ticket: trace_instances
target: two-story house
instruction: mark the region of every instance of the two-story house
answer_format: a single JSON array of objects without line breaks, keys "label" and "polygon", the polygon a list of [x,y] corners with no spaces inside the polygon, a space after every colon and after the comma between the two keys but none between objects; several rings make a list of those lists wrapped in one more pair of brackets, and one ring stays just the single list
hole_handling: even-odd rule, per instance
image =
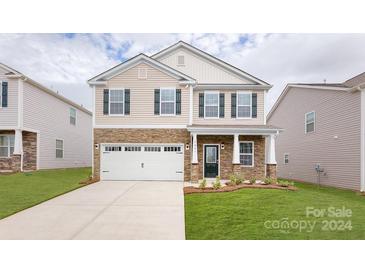
[{"label": "two-story house", "polygon": [[349,189],[365,191],[365,72],[344,82],[338,83],[296,83],[288,84],[268,115],[268,123],[282,127],[285,131],[277,138],[278,173],[279,177]]},{"label": "two-story house", "polygon": [[92,87],[93,99],[94,154],[93,171],[94,177],[104,180],[156,180],[197,181],[202,178],[214,178],[219,175],[222,179],[228,179],[231,174],[239,174],[243,177],[262,179],[267,176],[276,177],[275,137],[281,129],[266,125],[266,116],[265,111],[266,97],[271,85],[239,69],[184,42],[181,41],[151,56],[140,54],[90,79],[88,83]]},{"label": "two-story house", "polygon": [[92,115],[90,111],[58,94],[19,72],[1,63],[0,66],[0,172],[6,172],[27,171],[41,169],[80,167],[91,166],[91,147]]}]

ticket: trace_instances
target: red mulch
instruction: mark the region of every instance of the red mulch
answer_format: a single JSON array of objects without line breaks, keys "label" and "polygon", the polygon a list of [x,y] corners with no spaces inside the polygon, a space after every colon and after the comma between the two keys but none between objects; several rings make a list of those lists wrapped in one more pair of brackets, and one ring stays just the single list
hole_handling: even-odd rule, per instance
[{"label": "red mulch", "polygon": [[287,190],[294,191],[298,190],[297,189],[297,188],[293,186],[284,187],[286,186],[276,185],[256,185],[240,184],[242,185],[230,186],[225,186],[219,189],[214,189],[211,187],[204,188],[204,189],[191,186],[187,187],[184,187],[184,194],[203,193],[209,193],[226,192],[230,192],[245,188],[269,189]]}]

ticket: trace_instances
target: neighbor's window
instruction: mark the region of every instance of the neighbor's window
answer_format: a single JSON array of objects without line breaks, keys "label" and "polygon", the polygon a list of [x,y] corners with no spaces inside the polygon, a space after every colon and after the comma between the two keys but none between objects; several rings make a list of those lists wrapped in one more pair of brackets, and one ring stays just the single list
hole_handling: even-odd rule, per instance
[{"label": "neighbor's window", "polygon": [[240,161],[241,165],[246,166],[253,166],[254,160],[254,142],[240,142]]},{"label": "neighbor's window", "polygon": [[109,96],[109,114],[112,115],[124,115],[124,90],[122,89],[110,89]]},{"label": "neighbor's window", "polygon": [[252,94],[249,92],[238,92],[237,95],[237,117],[240,118],[251,118],[252,114]]},{"label": "neighbor's window", "polygon": [[315,113],[313,110],[312,112],[306,113],[305,116],[305,133],[315,132]]},{"label": "neighbor's window", "polygon": [[179,55],[178,58],[178,65],[181,66],[185,65],[185,59],[183,55]]},{"label": "neighbor's window", "polygon": [[160,107],[161,111],[160,114],[163,115],[175,115],[176,94],[176,92],[175,88],[161,88],[160,91],[160,102],[161,106]]},{"label": "neighbor's window", "polygon": [[285,166],[287,164],[289,164],[289,154],[284,154],[284,162]]},{"label": "neighbor's window", "polygon": [[75,125],[76,125],[76,109],[72,108],[70,108],[70,124]]},{"label": "neighbor's window", "polygon": [[57,139],[56,140],[56,158],[63,158],[64,151],[63,140]]},{"label": "neighbor's window", "polygon": [[204,113],[204,117],[209,118],[218,118],[219,116],[219,92],[214,92],[205,92],[204,95],[204,105],[205,109]]},{"label": "neighbor's window", "polygon": [[9,157],[13,154],[14,150],[14,140],[15,136],[13,135],[0,135],[0,157]]}]

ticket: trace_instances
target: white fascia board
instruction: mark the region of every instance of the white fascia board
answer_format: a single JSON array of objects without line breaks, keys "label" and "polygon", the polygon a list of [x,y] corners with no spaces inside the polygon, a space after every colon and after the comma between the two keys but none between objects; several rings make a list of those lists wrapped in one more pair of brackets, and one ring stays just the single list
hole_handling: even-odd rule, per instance
[{"label": "white fascia board", "polygon": [[117,66],[93,78],[88,81],[89,84],[94,82],[94,83],[99,81],[97,80],[106,79],[106,80],[110,79],[116,75],[122,73],[127,70],[141,63],[145,63],[154,67],[176,79],[180,80],[181,78],[190,81],[194,81],[196,80],[170,67],[151,58],[143,54],[140,54]]},{"label": "white fascia board", "polygon": [[107,85],[107,81],[88,81],[87,83],[91,86],[102,85]]},{"label": "white fascia board", "polygon": [[195,133],[199,135],[205,135],[203,134],[214,135],[222,135],[226,134],[231,135],[237,134],[248,135],[263,135],[278,134],[284,130],[280,129],[276,129],[248,128],[233,128],[235,127],[229,128],[189,128],[188,126],[187,130],[192,133]]},{"label": "white fascia board", "polygon": [[223,89],[232,90],[238,90],[236,89],[245,90],[268,90],[273,86],[271,85],[253,85],[235,84],[198,84],[193,88],[196,90],[216,89],[225,90]]},{"label": "white fascia board", "polygon": [[183,129],[187,127],[186,125],[154,125],[150,124],[152,125],[95,125],[94,128],[108,129],[112,128],[121,129]]}]

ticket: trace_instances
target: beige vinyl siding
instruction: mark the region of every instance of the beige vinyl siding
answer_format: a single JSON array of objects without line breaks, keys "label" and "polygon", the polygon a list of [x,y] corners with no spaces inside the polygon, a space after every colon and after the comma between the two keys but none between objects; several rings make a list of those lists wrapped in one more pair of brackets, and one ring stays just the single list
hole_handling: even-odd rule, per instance
[{"label": "beige vinyl siding", "polygon": [[[11,128],[17,127],[18,119],[18,79],[10,79],[4,74],[8,72],[0,68],[0,81],[4,81],[8,82],[8,107],[4,108],[0,107],[0,128],[12,127]],[[0,92],[2,92],[2,87],[0,87]]]},{"label": "beige vinyl siding", "polygon": [[231,118],[231,93],[235,93],[237,91],[219,91],[225,93],[225,113],[224,118],[220,118],[214,119],[210,118],[206,119],[199,117],[199,93],[204,93],[204,91],[194,91],[193,98],[193,124],[210,125],[264,125],[264,91],[254,91],[257,95],[257,118],[247,119],[235,118]]},{"label": "beige vinyl siding", "polygon": [[[210,61],[188,50],[183,49],[179,49],[166,56],[156,59],[163,63],[196,79],[198,83],[219,83],[242,84],[254,84],[251,80],[242,78]],[[185,60],[185,66],[179,66],[177,62],[180,55],[183,55]]]},{"label": "beige vinyl siding", "polygon": [[[317,183],[317,175],[315,171],[315,164],[319,163],[324,169],[326,176],[321,176],[321,183],[337,187],[360,190],[360,92],[352,93],[340,91],[291,88],[267,123],[284,129],[277,139],[276,154],[278,165],[278,177],[296,179],[309,182]],[[315,133],[305,134],[305,112],[316,111]],[[289,153],[289,164],[284,165],[284,153]]]},{"label": "beige vinyl siding", "polygon": [[[40,131],[39,147],[40,151],[39,165],[39,169],[63,168],[91,166],[91,160],[92,144],[91,140],[92,126],[92,120],[90,115],[76,108],[76,125],[71,125],[69,115],[70,105],[26,82],[24,84],[24,115],[24,127]],[[56,158],[56,139],[60,139],[64,141],[64,156],[62,159]]]},{"label": "beige vinyl siding", "polygon": [[[177,80],[163,72],[146,64],[140,64],[116,76],[109,80],[106,87],[96,87],[95,102],[95,110],[96,114],[95,119],[96,125],[185,125],[188,123],[189,111],[189,90],[185,85],[180,87],[178,80]],[[154,115],[154,90],[162,87],[173,87],[181,90],[181,115],[171,116],[166,116]],[[130,115],[122,116],[111,116],[103,114],[103,90],[106,88],[123,88],[130,89]],[[147,69],[147,79],[138,79],[138,68]]]}]

